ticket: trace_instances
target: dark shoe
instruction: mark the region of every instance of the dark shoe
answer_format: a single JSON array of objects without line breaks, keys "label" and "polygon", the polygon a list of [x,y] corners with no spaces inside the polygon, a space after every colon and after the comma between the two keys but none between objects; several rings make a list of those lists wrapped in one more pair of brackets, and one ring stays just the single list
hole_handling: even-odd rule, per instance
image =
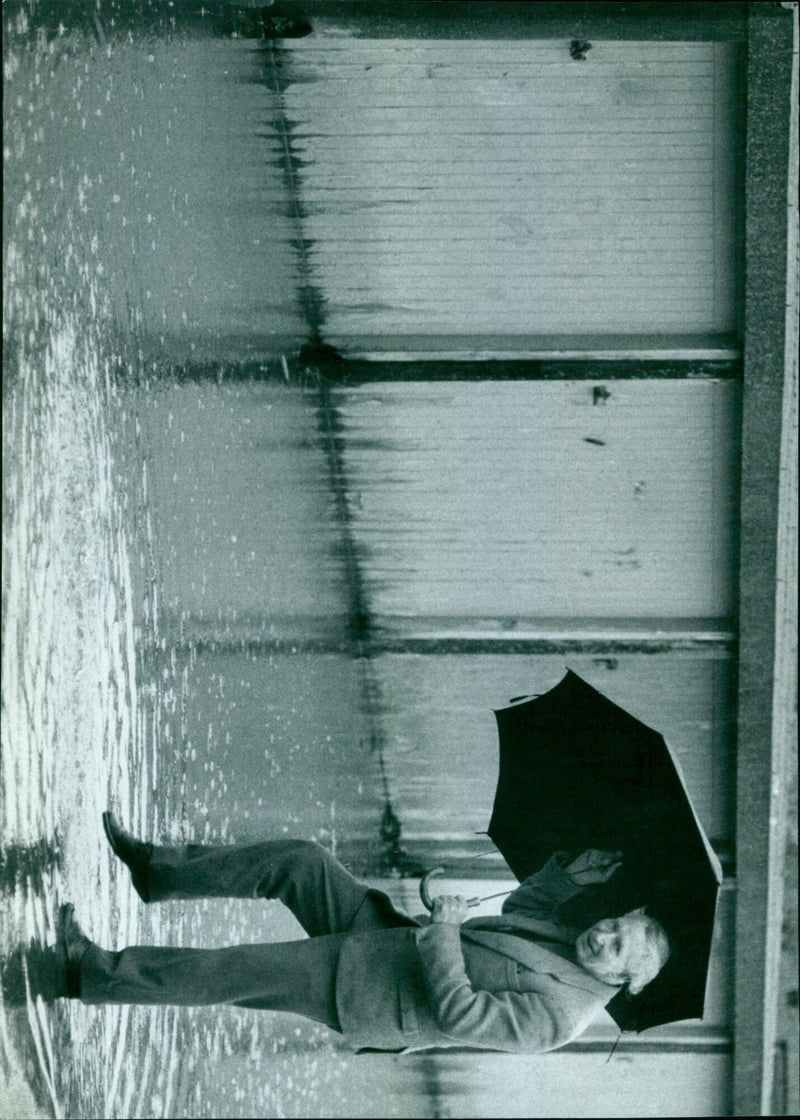
[{"label": "dark shoe", "polygon": [[63,961],[66,995],[70,998],[80,998],[80,965],[85,953],[93,944],[81,928],[74,916],[74,906],[68,903],[62,906],[60,912],[59,949]]},{"label": "dark shoe", "polygon": [[146,902],[150,901],[149,892],[147,885],[148,868],[153,852],[153,845],[139,840],[122,828],[112,813],[107,811],[102,814],[103,826],[109,843],[116,856],[127,865],[131,872],[133,885],[142,900]]}]

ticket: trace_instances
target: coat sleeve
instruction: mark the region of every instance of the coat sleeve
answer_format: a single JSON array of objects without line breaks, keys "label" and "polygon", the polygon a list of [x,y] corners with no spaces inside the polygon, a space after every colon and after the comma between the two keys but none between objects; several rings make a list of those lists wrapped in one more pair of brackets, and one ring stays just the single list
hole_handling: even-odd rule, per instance
[{"label": "coat sleeve", "polygon": [[571,878],[564,870],[564,865],[569,859],[569,854],[562,852],[555,852],[541,870],[525,879],[505,900],[502,907],[502,913],[520,912],[534,918],[557,922],[557,912],[559,907],[570,898],[581,892],[583,887],[575,884]]},{"label": "coat sleeve", "polygon": [[449,1038],[466,1045],[523,1053],[534,1053],[550,1050],[570,1040],[577,1032],[556,1001],[534,992],[504,991],[494,993],[473,988],[466,972],[459,927],[449,923],[434,923],[419,931],[417,940],[430,1007],[438,1029]]}]

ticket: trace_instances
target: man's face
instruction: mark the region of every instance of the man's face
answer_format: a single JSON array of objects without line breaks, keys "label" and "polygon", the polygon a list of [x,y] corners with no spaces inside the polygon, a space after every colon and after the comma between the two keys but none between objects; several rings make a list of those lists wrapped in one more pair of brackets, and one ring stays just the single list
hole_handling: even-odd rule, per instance
[{"label": "man's face", "polygon": [[576,941],[576,951],[578,963],[598,979],[610,985],[619,985],[625,982],[628,975],[639,967],[642,961],[655,952],[646,935],[648,920],[641,912],[635,911],[618,918],[602,920],[580,934]]}]

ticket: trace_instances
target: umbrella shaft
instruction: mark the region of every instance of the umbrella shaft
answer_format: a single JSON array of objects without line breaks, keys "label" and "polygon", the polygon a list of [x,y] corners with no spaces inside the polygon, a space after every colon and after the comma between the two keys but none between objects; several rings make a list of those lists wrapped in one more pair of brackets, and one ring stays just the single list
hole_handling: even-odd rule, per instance
[{"label": "umbrella shaft", "polygon": [[479,898],[475,898],[468,900],[468,905],[472,907],[480,904],[481,902],[490,900],[496,898],[506,896],[512,892],[511,890],[507,890]]}]

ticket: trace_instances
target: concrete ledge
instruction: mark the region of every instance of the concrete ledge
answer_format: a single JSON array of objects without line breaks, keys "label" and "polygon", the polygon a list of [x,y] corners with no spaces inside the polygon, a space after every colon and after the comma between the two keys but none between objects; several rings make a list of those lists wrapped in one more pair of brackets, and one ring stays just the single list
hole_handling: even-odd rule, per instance
[{"label": "concrete ledge", "polygon": [[777,4],[751,3],[748,12],[745,327],[741,499],[740,658],[737,817],[737,939],[735,981],[734,1115],[757,1115],[769,1111],[777,998],[775,978],[780,949],[782,850],[783,837],[772,783],[786,745],[774,735],[774,705],[786,667],[776,662],[778,547],[780,528],[781,433],[785,375],[787,250],[787,172],[789,157],[792,54],[792,15]]}]

